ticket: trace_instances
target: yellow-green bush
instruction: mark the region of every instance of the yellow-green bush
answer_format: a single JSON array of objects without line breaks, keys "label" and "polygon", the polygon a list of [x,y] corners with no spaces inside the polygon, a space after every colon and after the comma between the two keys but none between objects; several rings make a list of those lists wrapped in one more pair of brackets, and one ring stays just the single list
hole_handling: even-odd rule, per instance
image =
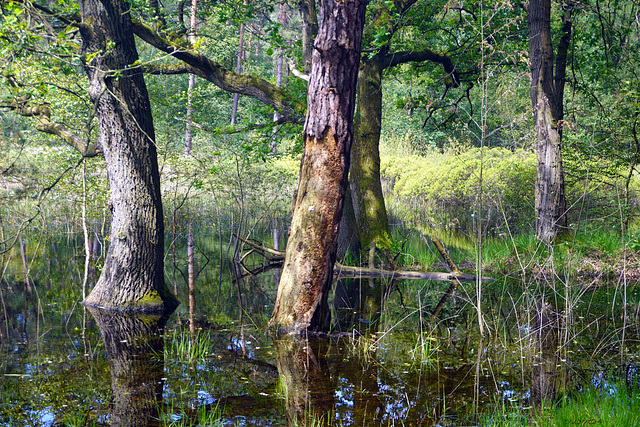
[{"label": "yellow-green bush", "polygon": [[389,207],[395,216],[438,227],[455,228],[471,231],[479,211],[483,220],[483,229],[492,232],[505,231],[505,218],[512,230],[530,227],[533,220],[535,165],[535,154],[520,150],[514,152],[503,148],[486,148],[482,150],[476,147],[457,148],[443,152],[432,151],[426,155],[389,156],[382,159],[381,170],[388,191]]}]

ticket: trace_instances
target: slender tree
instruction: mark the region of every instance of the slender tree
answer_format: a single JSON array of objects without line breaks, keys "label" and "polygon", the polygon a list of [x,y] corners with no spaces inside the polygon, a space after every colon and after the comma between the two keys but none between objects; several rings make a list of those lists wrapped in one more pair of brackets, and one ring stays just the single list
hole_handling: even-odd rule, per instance
[{"label": "slender tree", "polygon": [[530,0],[526,5],[530,44],[529,51],[530,56],[531,86],[530,91],[537,136],[536,141],[537,167],[535,188],[536,235],[541,241],[552,242],[560,232],[567,228],[566,202],[561,148],[564,113],[563,108],[567,55],[571,37],[573,5],[563,4],[562,33],[558,46],[555,61],[552,43],[551,26],[551,0]]},{"label": "slender tree", "polygon": [[[193,94],[195,86],[195,74],[189,73],[187,97],[187,112],[186,121],[185,142],[184,153],[187,157],[191,155],[192,143],[192,117],[194,112],[192,104],[193,100]],[[192,0],[190,18],[190,22],[189,41],[192,46],[195,45],[196,39],[196,34],[197,18],[196,14],[197,8],[197,0]]]},{"label": "slender tree", "polygon": [[[240,26],[238,48],[236,62],[236,73],[240,74],[242,71],[242,62],[244,58],[244,43],[245,27],[246,25],[243,21]],[[239,97],[239,92],[234,93],[232,108],[231,119],[231,125],[234,126],[236,122],[237,116]],[[246,0],[243,2],[243,6],[248,5]]]}]

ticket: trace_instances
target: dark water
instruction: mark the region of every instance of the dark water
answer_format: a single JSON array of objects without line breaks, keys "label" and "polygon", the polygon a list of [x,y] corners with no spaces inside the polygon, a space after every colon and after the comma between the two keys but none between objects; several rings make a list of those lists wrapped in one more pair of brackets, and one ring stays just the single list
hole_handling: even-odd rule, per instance
[{"label": "dark water", "polygon": [[[18,254],[6,258],[1,287],[0,426],[106,425],[236,425],[243,426],[320,425],[364,426],[368,425],[459,426],[483,424],[498,409],[528,410],[539,399],[551,399],[613,376],[637,383],[637,294],[635,288],[606,285],[588,289],[582,285],[562,283],[552,288],[547,280],[524,283],[502,279],[484,286],[481,302],[487,336],[481,339],[478,330],[475,284],[461,286],[436,319],[428,317],[449,284],[433,282],[372,283],[367,280],[344,283],[333,304],[336,331],[353,331],[338,337],[273,339],[266,328],[275,293],[274,271],[234,284],[228,247],[219,252],[219,242],[202,241],[198,263],[206,266],[197,279],[195,333],[190,333],[188,309],[184,304],[168,318],[138,318],[85,310],[81,305],[82,245],[74,239],[30,242],[32,291],[28,294]],[[168,260],[167,279],[186,303],[184,279]],[[379,313],[371,312],[371,287],[380,286],[386,296]]]}]

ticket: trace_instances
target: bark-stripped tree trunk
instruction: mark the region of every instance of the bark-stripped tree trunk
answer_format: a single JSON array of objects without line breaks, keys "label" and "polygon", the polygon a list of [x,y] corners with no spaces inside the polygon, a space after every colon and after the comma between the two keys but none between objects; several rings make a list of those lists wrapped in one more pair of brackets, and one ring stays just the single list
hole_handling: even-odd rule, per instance
[{"label": "bark-stripped tree trunk", "polygon": [[100,141],[106,164],[110,188],[109,205],[112,215],[110,243],[101,275],[96,285],[84,302],[88,305],[130,311],[154,311],[173,310],[177,305],[177,300],[165,286],[163,269],[164,229],[158,165],[153,124],[148,94],[143,77],[139,70],[127,68],[138,59],[130,17],[130,5],[120,0],[80,0],[82,22],[79,26],[83,41],[81,53],[86,57],[85,70],[89,79],[88,93],[95,106],[100,128]]},{"label": "bark-stripped tree trunk", "polygon": [[536,127],[536,141],[537,167],[535,189],[536,235],[541,241],[552,242],[561,231],[566,230],[567,220],[561,148],[563,112],[563,98],[567,56],[571,30],[571,7],[567,6],[563,15],[563,33],[558,48],[558,55],[555,63],[556,71],[554,80],[554,57],[551,34],[551,0],[530,0],[526,6],[530,38],[531,97]]},{"label": "bark-stripped tree trunk", "polygon": [[322,0],[320,4],[320,22],[319,31],[314,44],[313,61],[308,90],[308,110],[303,133],[304,149],[289,238],[287,244],[285,261],[270,326],[281,333],[301,333],[306,330],[317,331],[325,330],[329,327],[330,313],[327,300],[333,276],[338,228],[341,215],[349,165],[349,156],[353,135],[353,118],[357,77],[366,4],[366,0]]}]

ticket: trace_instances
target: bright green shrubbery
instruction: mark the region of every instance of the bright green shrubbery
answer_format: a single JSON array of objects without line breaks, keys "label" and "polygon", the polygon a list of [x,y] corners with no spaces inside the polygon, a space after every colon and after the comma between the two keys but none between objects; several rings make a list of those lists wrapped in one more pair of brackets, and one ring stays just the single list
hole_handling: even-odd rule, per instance
[{"label": "bright green shrubbery", "polygon": [[[529,150],[512,150],[500,147],[488,147],[482,148],[457,145],[451,140],[451,148],[442,151],[434,149],[415,151],[407,138],[397,137],[386,140],[381,148],[381,172],[388,208],[392,217],[429,227],[460,230],[471,234],[476,228],[480,214],[484,235],[496,235],[507,233],[531,232],[534,227],[534,188],[536,168],[536,154]],[[565,187],[568,211],[568,221],[572,229],[584,232],[603,229],[620,229],[623,223],[633,229],[639,205],[640,178],[633,175],[626,186],[628,173],[623,167],[593,160],[577,162],[575,155],[568,153],[565,168]]]},{"label": "bright green shrubbery", "polygon": [[513,231],[531,228],[533,221],[534,184],[535,176],[535,154],[521,150],[513,151],[502,148],[457,147],[443,152],[433,150],[425,155],[391,155],[382,158],[381,171],[388,191],[389,207],[393,214],[401,218],[438,227],[457,228],[470,232],[478,213],[482,214],[483,228],[491,233],[506,232],[506,222]]}]

